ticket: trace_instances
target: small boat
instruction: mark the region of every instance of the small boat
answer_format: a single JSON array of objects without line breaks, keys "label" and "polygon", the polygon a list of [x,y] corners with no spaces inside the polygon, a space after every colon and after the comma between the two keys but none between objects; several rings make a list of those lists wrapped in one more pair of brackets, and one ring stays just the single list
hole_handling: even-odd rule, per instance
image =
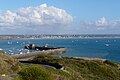
[{"label": "small boat", "polygon": [[48,45],[42,46],[37,46],[34,44],[28,44],[23,48],[31,50],[41,50],[39,51],[48,50],[56,49],[65,48],[63,47],[59,47],[47,46]]}]

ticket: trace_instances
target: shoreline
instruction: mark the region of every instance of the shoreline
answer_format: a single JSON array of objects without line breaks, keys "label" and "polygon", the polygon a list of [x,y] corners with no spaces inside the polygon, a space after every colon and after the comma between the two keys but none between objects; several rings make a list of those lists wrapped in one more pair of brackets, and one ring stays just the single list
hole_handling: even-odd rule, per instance
[{"label": "shoreline", "polygon": [[92,39],[97,38],[95,39],[104,38],[120,38],[120,35],[0,35],[0,40],[24,40],[37,39]]},{"label": "shoreline", "polygon": [[118,38],[119,40],[120,37],[93,37],[81,38],[76,38],[72,37],[74,38],[24,38],[16,39],[18,38],[14,39],[0,39],[1,40],[33,40],[36,39],[34,40],[41,39],[117,39]]}]

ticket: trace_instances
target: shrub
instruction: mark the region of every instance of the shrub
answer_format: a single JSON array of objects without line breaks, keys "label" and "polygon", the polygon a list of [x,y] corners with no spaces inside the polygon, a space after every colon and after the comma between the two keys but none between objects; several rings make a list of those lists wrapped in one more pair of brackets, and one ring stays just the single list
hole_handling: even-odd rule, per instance
[{"label": "shrub", "polygon": [[15,73],[19,71],[21,69],[22,65],[19,61],[13,58],[9,55],[4,53],[1,53],[1,50],[0,53],[0,74],[8,74]]},{"label": "shrub", "polygon": [[19,80],[23,79],[21,80],[54,80],[50,72],[39,66],[35,65],[31,65],[26,68],[22,69],[19,73],[21,79]]}]

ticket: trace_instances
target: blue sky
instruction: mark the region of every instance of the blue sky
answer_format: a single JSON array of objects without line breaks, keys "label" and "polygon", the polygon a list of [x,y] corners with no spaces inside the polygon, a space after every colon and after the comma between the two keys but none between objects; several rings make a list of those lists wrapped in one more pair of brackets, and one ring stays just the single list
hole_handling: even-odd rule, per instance
[{"label": "blue sky", "polygon": [[[120,10],[119,12],[120,7],[119,2],[120,4],[120,0],[58,0],[60,1],[56,0],[0,0],[0,32],[1,32],[0,34],[120,34]],[[26,25],[10,25],[17,23],[14,21],[11,23],[9,23],[9,21],[5,21],[5,19],[3,21],[3,19],[9,12],[10,16],[15,13],[16,14],[17,14],[17,20],[19,16],[18,13],[19,13],[21,17],[23,17],[23,15],[21,16],[21,12],[19,11],[21,8],[25,8],[26,11],[28,7],[33,7],[35,8],[43,4],[46,4],[47,6],[47,10],[49,14],[49,17],[52,17],[52,20],[59,20],[58,22],[61,22],[60,23],[53,22],[52,25],[47,23],[44,23],[44,25],[39,24],[39,25],[35,23],[30,23],[33,25],[31,26],[35,26],[37,27],[29,27],[29,25],[28,24],[26,28]],[[51,13],[52,15],[51,10],[49,10],[51,6],[53,6],[55,10],[59,12],[60,8],[61,9],[66,12],[61,13],[57,13],[58,17],[57,19],[56,16],[50,15]],[[67,19],[64,18],[62,19],[58,16],[60,15],[64,15],[61,17],[65,17],[65,13],[67,15]],[[18,22],[20,23],[21,21],[19,20]],[[43,17],[46,18],[46,15]],[[43,20],[47,22],[45,19]],[[36,26],[40,26],[41,27],[38,27]],[[11,21],[13,19],[12,17]],[[62,20],[60,21],[60,18]],[[8,15],[6,16],[9,17]],[[28,15],[27,18],[29,17]],[[50,20],[49,21],[51,24]],[[57,25],[59,24],[60,26]],[[46,26],[48,27],[43,27]],[[40,12],[39,14],[41,14]],[[24,16],[26,18],[25,15]],[[72,16],[72,20],[71,18]],[[4,22],[4,26],[3,24]],[[22,22],[21,24],[23,24]],[[7,27],[6,25],[7,23]],[[14,18],[15,19],[16,17]],[[14,26],[16,27],[13,27]],[[55,27],[56,26],[58,27]],[[24,32],[21,32],[22,31]],[[31,33],[32,32],[34,33]],[[7,18],[6,19],[7,20]]]}]

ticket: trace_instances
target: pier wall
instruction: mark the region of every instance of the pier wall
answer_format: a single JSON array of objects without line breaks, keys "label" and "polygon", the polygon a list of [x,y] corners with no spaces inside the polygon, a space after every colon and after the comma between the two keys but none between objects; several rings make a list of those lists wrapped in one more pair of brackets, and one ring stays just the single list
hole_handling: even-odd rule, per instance
[{"label": "pier wall", "polygon": [[61,48],[59,49],[55,49],[42,51],[32,52],[28,53],[18,54],[11,55],[11,57],[18,59],[26,58],[38,56],[42,54],[51,54],[49,55],[56,54],[61,54],[66,52],[68,50],[65,48]]}]

